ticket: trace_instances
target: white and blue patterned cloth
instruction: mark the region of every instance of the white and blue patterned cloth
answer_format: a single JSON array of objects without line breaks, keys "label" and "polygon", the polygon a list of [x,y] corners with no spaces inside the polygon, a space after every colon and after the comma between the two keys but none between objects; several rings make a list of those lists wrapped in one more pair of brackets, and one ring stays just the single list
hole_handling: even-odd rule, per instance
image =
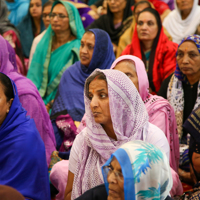
[{"label": "white and blue patterned cloth", "polygon": [[149,143],[139,140],[135,140],[122,145],[118,150],[111,155],[110,159],[106,162],[102,168],[106,189],[108,193],[108,190],[107,173],[103,170],[104,166],[108,166],[114,157],[117,159],[121,167],[124,179],[124,200],[144,200],[142,199],[150,200],[164,200],[168,196],[173,184],[173,182],[169,162],[164,152],[155,146]]}]

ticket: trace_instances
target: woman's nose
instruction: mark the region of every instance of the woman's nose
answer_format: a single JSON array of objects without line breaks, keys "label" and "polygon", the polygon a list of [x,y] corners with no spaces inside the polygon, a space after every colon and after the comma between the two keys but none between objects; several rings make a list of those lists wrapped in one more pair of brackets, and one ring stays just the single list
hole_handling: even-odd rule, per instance
[{"label": "woman's nose", "polygon": [[109,184],[112,183],[116,183],[117,181],[114,173],[112,171],[109,175],[108,173],[107,180]]},{"label": "woman's nose", "polygon": [[92,100],[91,101],[90,106],[93,108],[98,106],[98,101],[97,97],[93,96]]},{"label": "woman's nose", "polygon": [[183,63],[188,63],[189,62],[189,58],[187,54],[186,53],[183,57]]}]

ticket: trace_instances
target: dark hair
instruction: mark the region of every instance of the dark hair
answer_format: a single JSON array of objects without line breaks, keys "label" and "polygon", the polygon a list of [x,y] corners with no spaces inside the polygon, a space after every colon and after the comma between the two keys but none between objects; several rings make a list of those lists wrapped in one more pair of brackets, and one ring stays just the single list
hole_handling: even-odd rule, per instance
[{"label": "dark hair", "polygon": [[42,10],[43,11],[45,7],[50,6],[54,5],[53,4],[53,1],[51,0],[49,0],[43,5]]},{"label": "dark hair", "polygon": [[[158,12],[154,9],[150,7],[149,7],[147,8],[146,8],[143,10],[138,14],[138,18],[139,18],[140,14],[144,12],[149,12],[155,16],[158,27],[158,31],[160,35],[160,31],[162,27],[162,24],[160,16]],[[138,24],[138,19],[137,21]]]},{"label": "dark hair", "polygon": [[140,1],[136,3],[135,3],[134,7],[133,14],[135,14],[135,11],[138,5],[143,4],[148,4],[148,7],[151,8],[152,7],[149,1],[143,0],[141,1]]},{"label": "dark hair", "polygon": [[85,92],[87,97],[89,98],[89,86],[90,84],[94,79],[103,80],[107,83],[106,77],[103,72],[97,71],[87,79],[85,84],[86,86],[86,91]]},{"label": "dark hair", "polygon": [[0,82],[3,86],[3,90],[5,95],[7,99],[8,102],[11,98],[14,98],[13,87],[13,86],[10,79],[5,74],[1,73],[0,74]]}]

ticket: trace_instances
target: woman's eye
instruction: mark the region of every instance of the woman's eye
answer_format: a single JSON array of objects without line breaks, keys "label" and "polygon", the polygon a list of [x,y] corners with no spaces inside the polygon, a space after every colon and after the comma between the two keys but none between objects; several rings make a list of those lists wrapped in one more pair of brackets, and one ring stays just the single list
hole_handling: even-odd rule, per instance
[{"label": "woman's eye", "polygon": [[149,21],[148,24],[150,26],[154,25],[155,24],[151,21]]},{"label": "woman's eye", "polygon": [[81,47],[84,47],[84,45],[85,44],[81,43]]},{"label": "woman's eye", "polygon": [[131,78],[132,76],[130,73],[126,73],[127,77]]},{"label": "woman's eye", "polygon": [[144,25],[143,24],[143,22],[139,21],[138,24],[140,26]]},{"label": "woman's eye", "polygon": [[195,54],[189,54],[190,57],[194,57],[198,55]]},{"label": "woman's eye", "polygon": [[90,50],[94,48],[93,46],[90,46],[88,47]]},{"label": "woman's eye", "polygon": [[178,53],[177,56],[182,57],[183,55],[183,53]]},{"label": "woman's eye", "polygon": [[107,96],[105,94],[101,94],[100,96],[101,98],[105,98]]}]

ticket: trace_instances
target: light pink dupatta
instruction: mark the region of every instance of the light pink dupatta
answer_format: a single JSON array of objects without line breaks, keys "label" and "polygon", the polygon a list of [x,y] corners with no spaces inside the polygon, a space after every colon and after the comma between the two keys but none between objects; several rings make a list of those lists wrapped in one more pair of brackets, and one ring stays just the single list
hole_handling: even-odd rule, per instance
[{"label": "light pink dupatta", "polygon": [[139,58],[135,56],[129,55],[124,55],[115,60],[110,69],[114,69],[116,65],[120,62],[124,60],[130,60],[134,62],[135,63],[135,67],[138,78],[139,88],[139,93],[144,103],[148,113],[149,117],[149,122],[155,125],[161,129],[165,134],[169,143],[170,147],[170,165],[173,170],[177,173],[178,172],[179,160],[180,155],[179,154],[179,140],[177,130],[177,125],[176,123],[174,111],[172,107],[167,100],[159,96],[149,94],[149,83],[147,75],[143,61]]}]

